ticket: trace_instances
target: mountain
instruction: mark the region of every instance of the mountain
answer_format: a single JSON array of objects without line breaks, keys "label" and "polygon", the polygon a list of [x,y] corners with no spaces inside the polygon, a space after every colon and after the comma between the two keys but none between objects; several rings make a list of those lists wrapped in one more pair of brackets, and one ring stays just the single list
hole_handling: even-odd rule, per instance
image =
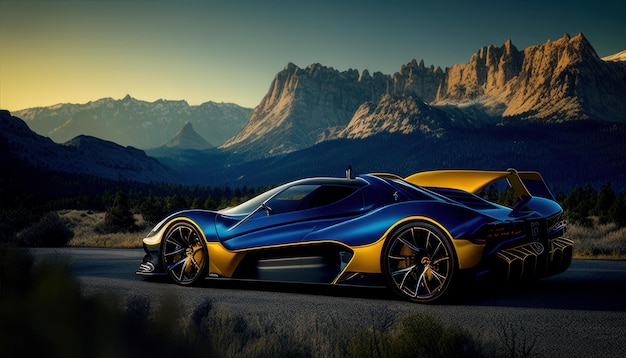
[{"label": "mountain", "polygon": [[252,109],[241,107],[236,104],[207,102],[197,106],[191,106],[185,101],[158,100],[154,102],[140,101],[128,95],[120,100],[106,98],[83,104],[60,104],[48,107],[31,108],[14,112],[16,116],[23,119],[34,132],[49,137],[57,143],[63,143],[79,135],[90,135],[126,146],[141,148],[156,148],[166,143],[188,122],[193,124],[196,131],[209,142],[219,145],[239,132],[250,116]]},{"label": "mountain", "polygon": [[[178,122],[183,115],[171,115],[158,122],[143,115],[155,108],[192,108],[184,102],[146,103],[128,97],[120,101],[106,99],[85,105],[60,105],[46,109],[47,119],[33,122],[49,124],[58,132],[64,126],[49,120],[65,118],[67,129],[75,121],[101,125],[103,131],[111,126],[118,132],[125,130],[138,136],[160,132],[159,144],[144,152],[87,136],[77,136],[61,145],[30,131],[24,123],[7,114],[0,142],[4,174],[23,163],[33,167],[106,177],[114,180],[130,178],[133,169],[140,169],[135,180],[159,180],[192,185],[272,185],[303,177],[318,175],[342,175],[346,166],[352,164],[356,172],[385,171],[406,175],[422,170],[452,168],[540,170],[553,189],[566,191],[588,183],[597,186],[610,181],[618,191],[626,189],[626,107],[626,62],[601,59],[583,35],[579,34],[519,50],[508,40],[501,46],[489,46],[479,49],[466,64],[458,64],[444,70],[413,60],[392,75],[351,70],[341,72],[315,63],[303,69],[290,63],[275,76],[266,95],[257,107],[250,111],[249,120],[236,135],[222,144],[212,141],[192,120]],[[70,106],[83,106],[76,116],[67,120]],[[142,161],[151,166],[142,170]],[[96,113],[109,113],[102,118]]]},{"label": "mountain", "polygon": [[340,72],[316,63],[302,70],[291,63],[276,75],[266,96],[254,110],[248,122],[240,132],[220,147],[232,153],[245,154],[250,160],[293,152],[324,141],[345,138],[362,138],[383,133],[429,133],[439,137],[451,128],[483,128],[520,122],[559,123],[584,120],[624,123],[626,110],[626,63],[601,60],[582,33],[572,37],[566,35],[557,40],[519,50],[508,40],[501,46],[486,46],[471,56],[468,64],[458,64],[444,70],[413,60],[393,75],[376,73],[372,76],[365,70],[360,76],[356,70]]},{"label": "mountain", "polygon": [[624,122],[626,110],[624,100],[626,93],[626,83],[623,79],[626,75],[626,65],[621,63],[607,62],[601,60],[583,34],[571,38],[567,36],[553,42],[549,41],[543,45],[529,47],[524,52],[524,61],[520,72],[511,83],[512,94],[508,99],[508,106],[502,116],[507,117],[517,116],[523,119],[535,119],[559,122],[571,120],[593,119],[614,122]]},{"label": "mountain", "polygon": [[359,106],[351,120],[345,128],[329,138],[344,138],[353,139],[366,138],[377,134],[381,132],[406,134],[419,133],[440,137],[445,133],[447,128],[462,126],[460,123],[456,123],[443,111],[435,107],[430,106],[419,97],[411,95],[399,96],[385,95],[376,103],[365,103]]},{"label": "mountain", "polygon": [[253,157],[268,156],[286,153],[316,144],[329,128],[346,127],[358,106],[367,101],[376,101],[385,93],[389,80],[388,76],[376,73],[372,76],[365,72],[361,77],[356,69],[342,72],[314,63],[303,70],[291,63],[276,75],[267,94],[253,111],[248,122],[238,134],[222,145],[223,148],[236,153],[247,152]]},{"label": "mountain", "polygon": [[626,49],[615,54],[607,56],[602,58],[602,60],[607,61],[619,61],[626,62]]},{"label": "mountain", "polygon": [[124,147],[111,142],[89,136],[81,135],[63,144],[57,144],[50,139],[37,134],[30,130],[26,123],[18,117],[14,117],[8,111],[2,110],[0,114],[0,151],[2,155],[3,176],[9,173],[13,173],[14,168],[24,168],[35,169],[41,172],[50,173],[58,172],[76,175],[85,175],[118,181],[132,181],[148,183],[171,182],[177,181],[176,173],[154,158],[149,157],[141,150],[131,147]]},{"label": "mountain", "polygon": [[168,148],[188,149],[205,150],[203,149],[215,148],[200,135],[193,129],[193,125],[188,121],[181,130],[167,143],[164,146]]},{"label": "mountain", "polygon": [[473,128],[444,127],[442,132],[415,131],[407,135],[399,131],[324,141],[304,149],[284,154],[254,159],[246,159],[240,154],[217,150],[174,152],[147,152],[179,172],[184,183],[190,185],[218,185],[243,186],[276,185],[291,180],[313,176],[342,176],[346,167],[352,165],[356,173],[379,172],[389,172],[404,176],[423,170],[442,169],[470,169],[505,170],[511,167],[521,170],[536,170],[541,172],[553,192],[568,192],[576,186],[583,186],[588,183],[597,188],[610,181],[617,192],[623,192],[626,188],[626,125],[618,123],[587,120],[562,123],[523,123]]}]

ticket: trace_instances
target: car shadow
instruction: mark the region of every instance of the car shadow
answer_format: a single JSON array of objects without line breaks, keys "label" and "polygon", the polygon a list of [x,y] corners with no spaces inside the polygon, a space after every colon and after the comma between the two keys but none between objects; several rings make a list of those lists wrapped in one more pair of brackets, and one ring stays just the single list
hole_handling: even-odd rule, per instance
[{"label": "car shadow", "polygon": [[621,288],[626,287],[626,272],[621,271],[589,272],[583,275],[574,273],[570,273],[566,272],[555,276],[530,282],[505,285],[496,285],[485,282],[476,283],[471,289],[465,288],[457,298],[455,304],[479,306],[500,306],[573,310],[614,311],[626,311],[626,292]]},{"label": "car shadow", "polygon": [[288,293],[310,295],[326,296],[360,298],[385,300],[396,299],[392,292],[383,287],[342,286],[321,284],[286,282],[274,282],[246,280],[214,279],[207,279],[198,286],[209,288],[244,290],[248,291],[253,290],[259,291]]},{"label": "car shadow", "polygon": [[[626,294],[621,287],[626,287],[626,272],[619,270],[599,270],[583,274],[578,273],[587,269],[572,270],[555,276],[530,282],[504,285],[486,281],[465,281],[457,287],[457,293],[454,298],[441,304],[446,305],[519,307],[575,310],[626,311]],[[337,297],[360,298],[372,300],[383,300],[413,304],[396,296],[391,289],[378,287],[340,286],[300,283],[268,282],[245,280],[215,279],[210,278],[198,283],[199,287],[250,291],[251,290]],[[168,278],[151,278],[150,280],[166,282]]]}]

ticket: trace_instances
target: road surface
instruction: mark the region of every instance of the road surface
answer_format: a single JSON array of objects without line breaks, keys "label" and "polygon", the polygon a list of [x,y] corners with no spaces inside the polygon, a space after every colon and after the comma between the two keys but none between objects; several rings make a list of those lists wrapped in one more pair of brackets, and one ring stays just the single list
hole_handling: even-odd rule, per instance
[{"label": "road surface", "polygon": [[488,337],[504,327],[511,327],[522,331],[535,342],[534,351],[541,356],[560,357],[626,357],[626,261],[608,260],[573,260],[571,267],[565,273],[539,281],[530,287],[492,290],[476,289],[466,293],[456,302],[446,305],[423,305],[398,300],[388,290],[287,284],[269,284],[208,280],[197,287],[182,287],[160,280],[148,280],[134,273],[143,257],[142,249],[61,248],[57,249],[34,249],[36,257],[52,255],[66,257],[73,273],[77,276],[85,294],[112,293],[123,297],[144,296],[158,299],[174,296],[184,305],[184,311],[189,313],[207,298],[211,299],[215,308],[243,314],[257,314],[289,320],[294,324],[309,321],[318,315],[330,315],[345,322],[366,326],[381,313],[399,316],[410,313],[425,313],[436,317],[445,324],[450,323],[472,332],[479,332]]}]

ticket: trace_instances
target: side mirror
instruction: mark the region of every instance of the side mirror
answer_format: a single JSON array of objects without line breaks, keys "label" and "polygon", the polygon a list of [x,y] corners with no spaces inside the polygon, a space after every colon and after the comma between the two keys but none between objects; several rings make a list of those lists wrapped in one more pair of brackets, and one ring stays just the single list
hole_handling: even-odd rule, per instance
[{"label": "side mirror", "polygon": [[267,216],[270,216],[272,212],[272,208],[267,205],[268,204],[263,203],[261,206],[261,208],[265,210]]}]

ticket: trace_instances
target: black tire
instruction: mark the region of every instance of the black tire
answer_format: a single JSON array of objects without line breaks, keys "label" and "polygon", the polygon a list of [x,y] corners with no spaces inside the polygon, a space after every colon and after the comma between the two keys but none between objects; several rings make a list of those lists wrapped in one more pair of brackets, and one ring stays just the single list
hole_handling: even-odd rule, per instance
[{"label": "black tire", "polygon": [[178,284],[185,285],[190,285],[205,277],[209,261],[207,248],[203,238],[192,224],[185,222],[178,222],[168,229],[163,239],[161,249],[162,261],[165,269],[171,279]]},{"label": "black tire", "polygon": [[440,302],[451,297],[457,268],[456,255],[448,237],[438,228],[431,224],[423,222],[412,222],[402,226],[388,238],[383,249],[382,264],[383,273],[389,286],[402,298],[413,302],[428,303]]}]

